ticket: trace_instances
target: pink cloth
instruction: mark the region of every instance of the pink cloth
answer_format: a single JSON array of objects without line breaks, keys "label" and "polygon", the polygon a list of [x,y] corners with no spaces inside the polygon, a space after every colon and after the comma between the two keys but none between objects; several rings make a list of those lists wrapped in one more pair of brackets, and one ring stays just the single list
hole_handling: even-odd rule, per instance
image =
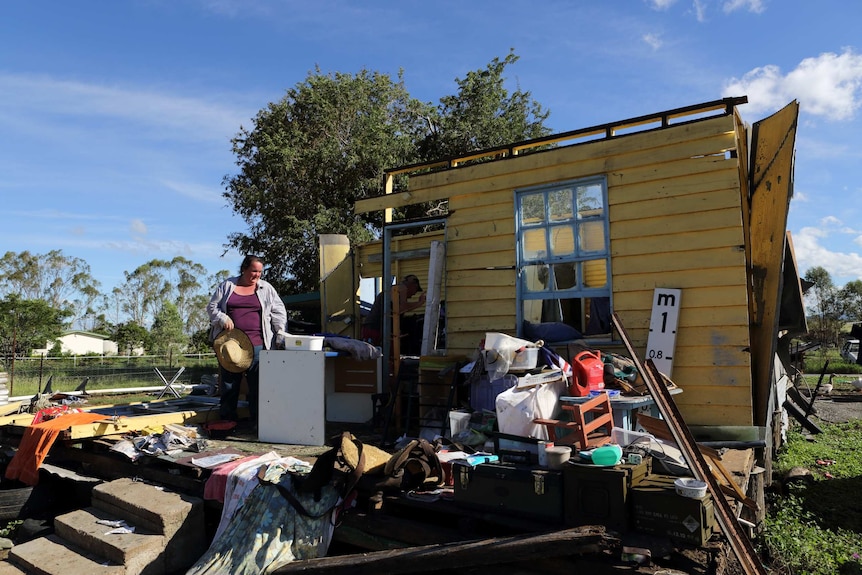
[{"label": "pink cloth", "polygon": [[204,494],[204,499],[215,500],[224,503],[225,494],[228,477],[234,469],[246,462],[258,458],[258,455],[253,455],[231,461],[215,468],[211,475],[205,483]]}]

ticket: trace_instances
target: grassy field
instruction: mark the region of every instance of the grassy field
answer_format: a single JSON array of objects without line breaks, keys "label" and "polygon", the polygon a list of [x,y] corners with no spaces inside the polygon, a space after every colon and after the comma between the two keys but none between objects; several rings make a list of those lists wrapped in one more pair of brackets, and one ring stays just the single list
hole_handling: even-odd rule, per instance
[{"label": "grassy field", "polygon": [[[817,575],[862,574],[862,499],[858,495],[862,490],[862,419],[842,424],[819,423],[823,433],[810,435],[792,418],[787,440],[774,462],[775,478],[786,478],[775,482],[767,494],[768,512],[764,531],[760,544],[771,573],[782,575]],[[843,374],[833,379],[835,394],[854,392],[855,388],[850,383],[860,371],[859,366],[842,361],[835,350],[827,350],[806,358],[805,382],[812,390],[819,380],[825,361],[829,360],[824,381],[832,374]]]}]

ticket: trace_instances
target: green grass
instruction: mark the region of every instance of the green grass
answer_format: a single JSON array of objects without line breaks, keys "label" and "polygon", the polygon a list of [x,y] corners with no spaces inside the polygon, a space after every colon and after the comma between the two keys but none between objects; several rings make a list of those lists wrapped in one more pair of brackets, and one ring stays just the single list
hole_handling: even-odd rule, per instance
[{"label": "green grass", "polygon": [[[767,495],[768,511],[760,544],[773,573],[784,575],[815,575],[862,574],[862,433],[862,420],[839,425],[819,423],[824,433],[809,435],[793,420],[785,443],[773,462],[774,477],[785,477],[792,468],[803,468],[811,471],[811,481],[793,481],[772,489]],[[832,374],[833,394],[856,392],[850,382],[862,374],[862,366],[846,362],[839,355],[837,349],[823,349],[805,355],[804,380],[798,385],[813,392],[819,380],[827,382]]]},{"label": "green grass", "polygon": [[856,421],[840,425],[822,425],[823,433],[809,436],[794,426],[788,433],[788,441],[781,449],[774,463],[775,476],[783,477],[793,467],[803,467],[811,471],[813,480],[810,484],[803,481],[789,483],[785,491],[770,493],[769,508],[761,543],[774,573],[801,575],[834,575],[838,573],[862,573],[862,543],[859,538],[862,531],[862,435],[862,422]]}]

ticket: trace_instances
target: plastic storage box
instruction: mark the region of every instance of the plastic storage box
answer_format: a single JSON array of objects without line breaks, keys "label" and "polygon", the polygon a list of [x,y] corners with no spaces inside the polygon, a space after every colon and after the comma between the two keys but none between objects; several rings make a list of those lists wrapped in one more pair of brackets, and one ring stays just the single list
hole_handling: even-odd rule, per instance
[{"label": "plastic storage box", "polygon": [[313,336],[289,335],[285,337],[285,350],[322,351],[324,336]]}]

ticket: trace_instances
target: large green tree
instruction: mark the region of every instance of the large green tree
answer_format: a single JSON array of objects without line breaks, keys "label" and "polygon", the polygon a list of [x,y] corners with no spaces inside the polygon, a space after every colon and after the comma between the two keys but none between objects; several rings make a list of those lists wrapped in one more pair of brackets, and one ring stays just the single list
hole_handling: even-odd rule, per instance
[{"label": "large green tree", "polygon": [[228,235],[229,247],[264,257],[267,277],[283,294],[317,290],[318,277],[317,238],[319,234],[346,234],[354,244],[378,237],[382,223],[379,214],[353,214],[355,200],[379,194],[385,169],[545,135],[549,132],[543,125],[547,115],[528,93],[518,90],[510,95],[503,85],[505,68],[518,60],[512,52],[504,60],[495,59],[484,69],[468,73],[464,80],[457,80],[458,95],[443,97],[437,107],[410,97],[400,73],[396,80],[382,73],[362,70],[356,74],[322,74],[319,69],[258,113],[251,128],[242,128],[231,142],[239,173],[224,177],[225,197],[249,229]]},{"label": "large green tree", "polygon": [[62,334],[68,315],[68,311],[55,309],[42,299],[25,299],[14,294],[10,294],[0,301],[0,347],[7,362],[14,356],[29,355],[33,349],[44,348],[49,341],[57,338]]}]

